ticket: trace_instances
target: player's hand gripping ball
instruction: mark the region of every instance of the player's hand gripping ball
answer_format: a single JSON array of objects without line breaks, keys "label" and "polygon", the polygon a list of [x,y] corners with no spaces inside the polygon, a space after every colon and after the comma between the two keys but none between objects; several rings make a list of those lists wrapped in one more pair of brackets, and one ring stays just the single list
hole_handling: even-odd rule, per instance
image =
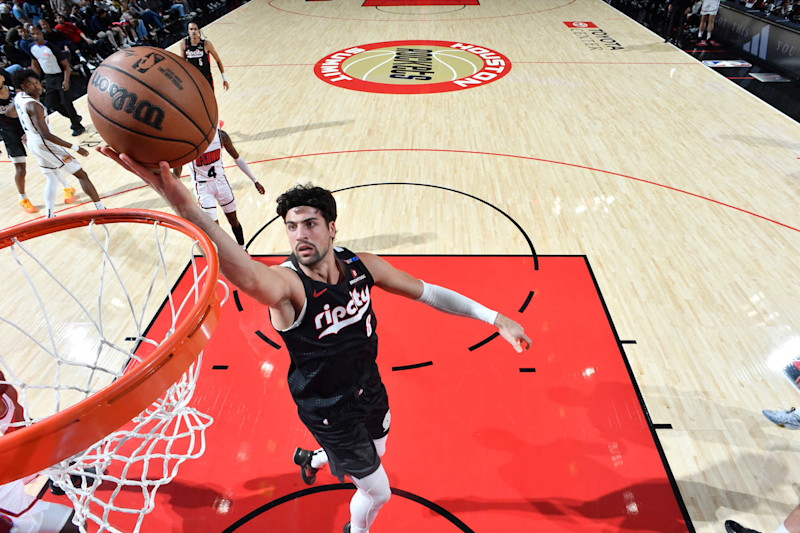
[{"label": "player's hand gripping ball", "polygon": [[213,89],[198,69],[178,56],[162,49],[142,46],[118,51],[107,58],[97,67],[90,79],[87,92],[91,120],[103,140],[118,153],[125,153],[146,167],[157,167],[162,160],[175,167],[188,163],[204,152],[215,136],[218,120],[218,111]]}]

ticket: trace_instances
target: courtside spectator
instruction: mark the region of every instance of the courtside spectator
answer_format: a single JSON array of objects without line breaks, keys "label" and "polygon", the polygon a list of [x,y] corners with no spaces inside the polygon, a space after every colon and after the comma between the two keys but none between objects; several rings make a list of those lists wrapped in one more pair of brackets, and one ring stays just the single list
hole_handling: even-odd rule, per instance
[{"label": "courtside spectator", "polygon": [[47,20],[48,19],[41,19],[38,25],[47,41],[53,45],[61,49],[68,48],[69,42],[66,36],[62,33],[52,28]]},{"label": "courtside spectator", "polygon": [[17,43],[17,47],[23,52],[30,57],[30,50],[34,42],[34,41],[30,35],[30,25],[24,25],[18,28],[20,39]]},{"label": "courtside spectator", "polygon": [[70,47],[73,51],[79,49],[93,54],[96,53],[93,47],[94,41],[87,36],[79,27],[66,19],[64,15],[59,14],[55,17],[57,22],[55,29],[59,32],[64,35],[67,40],[70,44]]},{"label": "courtside spectator", "polygon": [[101,8],[91,17],[90,26],[91,31],[100,39],[106,39],[110,42],[114,49],[118,50],[122,48],[128,48],[130,45],[126,43],[127,40],[124,31],[119,27],[113,25],[113,20],[109,15],[107,10]]}]

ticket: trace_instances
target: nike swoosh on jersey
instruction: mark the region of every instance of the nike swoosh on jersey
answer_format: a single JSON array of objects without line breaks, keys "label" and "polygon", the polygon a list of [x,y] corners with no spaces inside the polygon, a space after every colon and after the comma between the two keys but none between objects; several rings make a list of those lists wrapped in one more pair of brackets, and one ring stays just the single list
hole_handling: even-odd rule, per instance
[{"label": "nike swoosh on jersey", "polygon": [[318,297],[328,290],[325,288],[318,292],[317,291],[313,291],[313,297]]}]

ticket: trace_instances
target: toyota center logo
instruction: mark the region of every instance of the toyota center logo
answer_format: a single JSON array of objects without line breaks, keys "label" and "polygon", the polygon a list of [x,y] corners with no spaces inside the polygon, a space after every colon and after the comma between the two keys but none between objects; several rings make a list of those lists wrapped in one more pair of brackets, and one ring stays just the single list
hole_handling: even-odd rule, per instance
[{"label": "toyota center logo", "polygon": [[332,85],[364,92],[398,94],[413,94],[447,92],[477,87],[498,80],[507,74],[512,65],[505,55],[482,46],[459,42],[414,40],[374,43],[350,48],[333,53],[319,61],[314,68],[315,74],[322,80]]}]

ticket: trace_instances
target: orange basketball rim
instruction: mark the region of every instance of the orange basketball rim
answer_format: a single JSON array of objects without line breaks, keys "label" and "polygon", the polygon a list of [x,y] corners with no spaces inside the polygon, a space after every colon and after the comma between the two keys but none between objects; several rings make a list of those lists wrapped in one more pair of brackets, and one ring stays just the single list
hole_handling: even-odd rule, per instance
[{"label": "orange basketball rim", "polygon": [[196,240],[208,260],[207,280],[200,289],[198,297],[182,322],[176,325],[176,330],[139,364],[100,391],[69,407],[40,421],[0,436],[0,485],[36,473],[84,450],[127,423],[147,407],[180,378],[195,360],[208,342],[220,316],[220,301],[216,290],[219,268],[216,248],[208,237],[196,226],[176,216],[154,211],[125,209],[84,212],[34,221],[0,231],[0,249],[4,249],[16,243],[64,230],[96,224],[132,223],[160,225],[183,233]]}]

